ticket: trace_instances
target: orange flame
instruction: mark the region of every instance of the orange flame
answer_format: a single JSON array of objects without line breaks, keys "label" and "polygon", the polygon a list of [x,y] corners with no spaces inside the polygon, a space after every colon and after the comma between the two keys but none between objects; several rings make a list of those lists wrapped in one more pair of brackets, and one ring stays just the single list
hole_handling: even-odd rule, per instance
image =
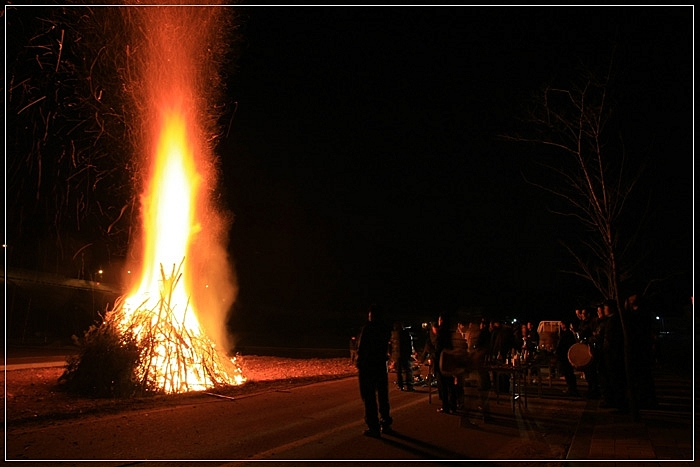
[{"label": "orange flame", "polygon": [[[140,369],[141,376],[167,393],[206,389],[219,384],[241,384],[245,380],[235,360],[223,359],[200,323],[200,319],[207,319],[208,332],[218,332],[212,325],[214,310],[224,308],[233,300],[232,284],[220,239],[224,223],[208,202],[206,191],[213,178],[201,124],[194,119],[203,115],[201,107],[203,89],[198,92],[196,83],[205,82],[199,74],[211,70],[201,59],[202,49],[206,50],[206,34],[211,28],[205,23],[215,16],[216,10],[160,7],[135,10],[133,20],[143,19],[143,31],[149,31],[148,45],[141,71],[143,82],[144,122],[152,121],[153,111],[158,112],[159,117],[153,136],[154,142],[145,193],[142,197],[142,269],[134,288],[123,301],[121,327],[132,331],[138,340],[148,348],[148,354]],[[173,36],[186,35],[188,40],[174,43]],[[207,313],[199,316],[203,308]]]},{"label": "orange flame", "polygon": [[[143,266],[139,285],[124,301],[122,327],[132,329],[139,341],[149,343],[150,351],[141,369],[141,378],[147,378],[158,388],[170,393],[206,389],[219,384],[241,384],[245,379],[236,365],[235,358],[227,367],[220,358],[214,344],[202,330],[190,298],[192,293],[187,289],[192,280],[182,280],[182,274],[190,273],[187,263],[193,239],[200,230],[195,214],[202,185],[202,176],[197,172],[193,148],[189,136],[185,115],[179,107],[175,106],[164,112],[148,193],[143,196],[143,230],[145,235]],[[171,266],[169,274],[166,268]]]},{"label": "orange flame", "polygon": [[[197,189],[200,185],[201,177],[194,168],[193,152],[187,141],[185,121],[181,111],[173,108],[164,116],[157,149],[150,190],[143,200],[143,230],[145,235],[143,265],[140,284],[136,292],[131,294],[126,302],[128,310],[134,310],[142,299],[159,299],[161,291],[159,265],[176,267],[188,256],[188,247],[192,236],[197,228],[193,223]],[[179,322],[192,332],[200,329],[195,315],[191,312],[186,322],[185,307],[189,297],[181,280],[173,292],[174,305],[182,309],[176,311]]]}]

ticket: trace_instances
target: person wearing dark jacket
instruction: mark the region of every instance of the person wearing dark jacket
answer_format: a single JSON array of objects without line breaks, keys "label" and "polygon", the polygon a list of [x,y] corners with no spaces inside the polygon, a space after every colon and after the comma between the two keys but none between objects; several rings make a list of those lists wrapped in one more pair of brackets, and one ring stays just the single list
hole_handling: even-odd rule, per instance
[{"label": "person wearing dark jacket", "polygon": [[[490,337],[490,351],[491,359],[496,362],[501,364],[505,363],[510,358],[513,347],[513,333],[507,328],[506,328],[500,320],[492,320],[492,329]],[[494,381],[496,392],[508,393],[510,385],[510,376],[504,372],[498,373],[494,372]]]},{"label": "person wearing dark jacket", "polygon": [[539,335],[532,322],[527,322],[526,326],[527,330],[527,349],[530,354],[534,354],[536,352],[539,345]]},{"label": "person wearing dark jacket", "polygon": [[391,328],[383,321],[378,305],[372,304],[368,312],[368,322],[363,326],[358,339],[357,362],[359,384],[361,397],[364,403],[365,413],[364,419],[368,428],[363,434],[372,437],[381,437],[381,432],[390,433],[392,421],[390,414],[390,409],[388,391],[388,370],[387,363],[390,352]]},{"label": "person wearing dark jacket", "polygon": [[482,413],[485,423],[492,420],[490,412],[489,397],[489,392],[491,388],[491,380],[489,371],[484,367],[491,358],[489,353],[491,342],[491,333],[489,329],[489,322],[482,320],[479,333],[473,346],[477,371],[477,377],[479,397],[479,404],[477,408]]},{"label": "person wearing dark jacket", "polygon": [[453,330],[446,314],[441,314],[438,319],[437,345],[436,348],[436,363],[435,368],[438,384],[438,390],[442,405],[438,412],[447,414],[456,413],[457,409],[458,390],[454,375],[443,374],[440,367],[440,358],[443,351],[454,349],[453,340]]},{"label": "person wearing dark jacket", "polygon": [[577,396],[579,395],[577,387],[576,376],[574,372],[574,369],[568,358],[568,352],[571,346],[577,342],[576,336],[568,325],[564,322],[560,322],[560,328],[559,341],[556,348],[555,353],[559,362],[559,365],[561,372],[565,378],[567,386],[566,394],[572,396]]},{"label": "person wearing dark jacket", "polygon": [[397,376],[397,382],[398,388],[402,391],[413,391],[413,356],[414,352],[413,341],[410,331],[403,326],[401,322],[395,322],[393,331],[391,336],[392,342],[392,357],[395,363],[395,368]]},{"label": "person wearing dark jacket", "polygon": [[642,300],[641,295],[633,294],[626,299],[625,307],[626,317],[629,329],[630,348],[635,350],[635,356],[631,361],[631,365],[633,388],[633,393],[640,408],[658,408],[653,372],[654,360],[654,342],[656,338],[654,330],[653,319],[650,311]]},{"label": "person wearing dark jacket", "polygon": [[433,364],[435,363],[435,353],[437,346],[437,337],[438,325],[435,323],[430,323],[428,330],[428,337],[426,340],[421,356],[421,363],[425,363],[429,361]]},{"label": "person wearing dark jacket", "polygon": [[598,325],[595,319],[587,308],[583,308],[577,316],[580,318],[579,329],[579,341],[589,346],[591,350],[592,359],[588,365],[583,370],[585,379],[587,383],[588,389],[586,397],[590,399],[599,399],[601,395],[598,374],[598,367],[599,361],[594,349],[594,336]]},{"label": "person wearing dark jacket", "polygon": [[604,302],[602,306],[603,314],[599,329],[600,353],[601,358],[600,367],[601,384],[603,392],[603,401],[599,406],[603,408],[615,408],[623,412],[628,410],[626,394],[627,389],[624,359],[624,340],[622,326],[618,312],[617,301],[610,299]]},{"label": "person wearing dark jacket", "polygon": [[510,357],[515,344],[513,333],[511,328],[505,325],[499,320],[494,320],[492,323],[493,327],[491,334],[490,354],[501,363],[503,363]]}]

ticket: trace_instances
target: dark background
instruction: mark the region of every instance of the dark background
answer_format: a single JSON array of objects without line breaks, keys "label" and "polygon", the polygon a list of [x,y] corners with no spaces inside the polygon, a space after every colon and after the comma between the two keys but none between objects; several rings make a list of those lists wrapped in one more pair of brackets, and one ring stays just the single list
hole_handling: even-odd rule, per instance
[{"label": "dark background", "polygon": [[[234,21],[237,39],[231,41],[232,60],[225,68],[227,111],[222,117],[223,136],[216,151],[221,163],[220,200],[234,214],[229,247],[240,287],[229,325],[241,344],[298,342],[307,345],[341,341],[363,323],[369,303],[380,303],[392,318],[416,323],[435,319],[443,311],[526,320],[573,318],[573,308],[590,305],[602,299],[586,282],[562,271],[573,267],[571,258],[558,241],[576,239],[581,229],[549,211],[557,207],[552,196],[525,182],[524,176],[541,175],[536,148],[504,141],[499,135],[512,133],[535,92],[548,83],[566,85],[580,77],[579,64],[596,69],[608,65],[613,51],[616,76],[614,105],[628,157],[633,165],[649,164],[628,209],[644,220],[636,253],[640,261],[635,282],[649,285],[659,312],[678,315],[691,304],[693,264],[692,7],[242,7]],[[119,248],[94,256],[119,265]],[[40,269],[47,266],[22,263],[20,254],[7,264]],[[9,226],[17,203],[7,203]],[[28,19],[21,33],[31,38]]]},{"label": "dark background", "polygon": [[682,8],[461,8],[297,8],[251,9],[245,28],[246,41],[232,88],[240,102],[226,147],[222,148],[226,189],[236,217],[232,232],[232,250],[239,270],[241,314],[264,303],[272,309],[294,310],[302,319],[319,320],[330,311],[351,312],[361,321],[367,304],[375,300],[396,315],[434,319],[440,311],[465,311],[535,320],[573,317],[573,307],[590,305],[601,298],[584,281],[560,271],[571,268],[572,259],[557,241],[571,239],[581,228],[547,211],[555,206],[551,196],[524,182],[523,174],[537,174],[537,153],[529,146],[506,143],[497,136],[511,132],[530,98],[542,85],[578,79],[577,65],[605,66],[615,46],[619,77],[616,110],[623,115],[626,148],[633,161],[650,160],[638,197],[630,207],[642,216],[648,199],[652,203],[642,238],[644,265],[637,280],[664,279],[654,291],[664,296],[664,307],[690,303],[692,260],[692,106],[690,10]]}]

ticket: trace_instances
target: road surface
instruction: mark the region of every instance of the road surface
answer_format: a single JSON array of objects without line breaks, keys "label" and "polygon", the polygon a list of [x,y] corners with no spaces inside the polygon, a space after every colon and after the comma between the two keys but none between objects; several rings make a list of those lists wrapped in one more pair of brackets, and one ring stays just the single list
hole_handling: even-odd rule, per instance
[{"label": "road surface", "polygon": [[360,400],[357,379],[353,377],[283,390],[258,393],[231,399],[202,394],[187,400],[186,404],[174,407],[89,416],[37,426],[10,427],[6,435],[6,460],[88,460],[119,461],[116,465],[139,461],[213,460],[218,466],[237,461],[278,460],[350,460],[541,459],[563,459],[585,404],[583,400],[558,400],[530,397],[526,408],[520,400],[514,412],[508,399],[491,400],[495,421],[487,424],[475,417],[439,414],[436,396],[430,404],[426,390],[402,393],[392,385],[390,396],[396,434],[378,439],[364,437],[363,407]]}]

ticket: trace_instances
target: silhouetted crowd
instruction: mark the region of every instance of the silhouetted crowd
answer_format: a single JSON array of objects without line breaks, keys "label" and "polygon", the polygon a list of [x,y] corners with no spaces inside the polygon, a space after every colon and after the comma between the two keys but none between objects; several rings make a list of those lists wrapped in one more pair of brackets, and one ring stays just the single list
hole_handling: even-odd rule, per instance
[{"label": "silhouetted crowd", "polygon": [[[526,368],[526,378],[539,378],[541,369],[548,368],[551,376],[561,376],[566,382],[565,397],[580,397],[577,373],[583,375],[587,389],[584,397],[591,399],[602,399],[599,406],[625,412],[631,407],[650,408],[657,406],[653,374],[656,334],[653,317],[637,294],[626,298],[621,315],[615,300],[607,300],[592,307],[574,310],[571,320],[544,322],[536,329],[532,322],[517,324],[482,318],[477,321],[454,321],[451,314],[443,313],[438,316],[437,321],[426,326],[425,344],[421,352],[416,352],[412,331],[399,321],[391,327],[371,319],[357,338],[353,337],[350,346],[351,358],[360,370],[360,390],[366,405],[365,418],[368,425],[367,436],[378,436],[381,431],[390,430],[391,420],[387,393],[388,379],[384,377],[392,369],[396,374],[396,386],[403,391],[414,391],[415,384],[430,385],[436,383],[441,406],[437,412],[448,414],[458,412],[464,406],[464,381],[467,376],[475,383],[479,395],[477,409],[483,412],[485,421],[489,419],[488,392],[493,389],[500,393],[508,393],[512,388],[512,376],[503,367]],[[420,365],[429,367],[427,377],[421,376]],[[543,327],[548,323],[557,329]],[[376,318],[376,304],[372,309]],[[372,338],[368,343],[370,329]]]}]

